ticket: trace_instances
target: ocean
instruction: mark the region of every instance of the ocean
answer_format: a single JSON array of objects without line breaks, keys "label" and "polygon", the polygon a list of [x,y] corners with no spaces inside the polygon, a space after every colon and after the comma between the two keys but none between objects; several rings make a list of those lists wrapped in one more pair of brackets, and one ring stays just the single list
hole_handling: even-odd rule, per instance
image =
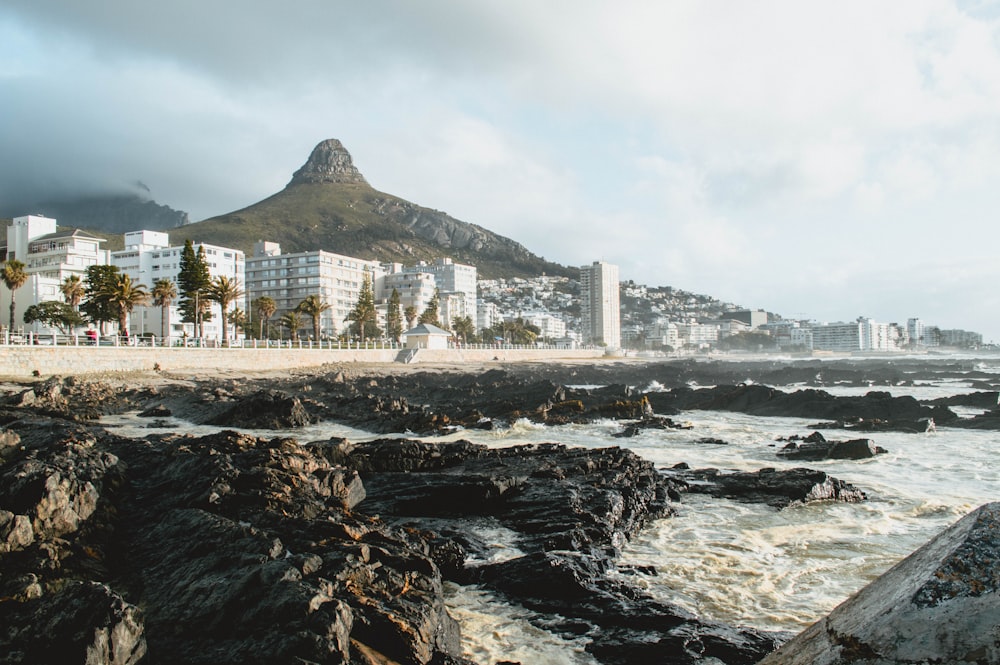
[{"label": "ocean", "polygon": [[[677,604],[703,618],[768,630],[798,632],[827,613],[834,607],[959,518],[981,504],[1000,499],[1000,432],[939,427],[933,432],[860,434],[841,430],[820,430],[827,439],[871,438],[888,453],[865,460],[787,461],[777,457],[778,438],[815,432],[811,421],[795,418],[754,417],[736,413],[692,411],[671,418],[690,422],[691,430],[644,430],[633,438],[614,438],[621,425],[613,420],[554,428],[521,421],[502,431],[462,430],[433,440],[465,439],[495,447],[550,441],[586,447],[624,446],[668,472],[676,464],[746,471],[803,466],[822,470],[865,491],[869,500],[858,504],[822,502],[782,509],[685,493],[674,517],[654,521],[625,547],[620,564],[654,568],[654,575],[630,575],[628,579],[663,601]],[[462,625],[465,655],[483,664],[506,660],[557,665],[595,663],[585,651],[586,638],[565,639],[535,627],[528,611],[500,601],[482,588],[448,585],[450,611]],[[889,387],[823,386],[831,394],[862,394],[872,389],[927,399],[975,391],[972,382],[953,378]],[[290,435],[304,442],[338,436],[360,441],[375,435],[327,422],[291,432],[251,432],[263,436]],[[487,533],[497,558],[518,556],[510,535],[501,529]],[[132,414],[104,420],[132,436],[149,434],[148,422],[137,423]],[[1000,376],[1000,358],[977,360],[976,373]],[[208,433],[219,428],[184,426],[191,434]],[[952,408],[965,418],[983,409]],[[705,438],[725,440],[726,445],[698,443]],[[802,386],[773,386],[789,392]]]}]

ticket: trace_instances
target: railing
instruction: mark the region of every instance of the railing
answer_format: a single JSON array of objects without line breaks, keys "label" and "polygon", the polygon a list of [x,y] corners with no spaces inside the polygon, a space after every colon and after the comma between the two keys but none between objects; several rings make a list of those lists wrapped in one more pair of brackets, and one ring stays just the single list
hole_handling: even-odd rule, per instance
[{"label": "railing", "polygon": [[[241,338],[224,342],[216,339],[189,337],[169,337],[66,334],[23,332],[11,332],[5,329],[0,336],[0,345],[99,347],[140,347],[263,349],[363,350],[401,350],[408,347],[395,341],[383,339],[362,341],[358,340],[266,340]],[[449,342],[447,348],[457,350],[567,350],[567,346],[542,344],[526,345],[505,343],[473,344]],[[579,346],[575,349],[596,349],[592,346]],[[418,348],[429,348],[423,344]]]}]

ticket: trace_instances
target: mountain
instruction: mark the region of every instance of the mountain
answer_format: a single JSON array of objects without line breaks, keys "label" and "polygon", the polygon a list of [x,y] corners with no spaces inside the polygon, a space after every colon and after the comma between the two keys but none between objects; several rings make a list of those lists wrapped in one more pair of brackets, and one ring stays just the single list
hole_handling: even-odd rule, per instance
[{"label": "mountain", "polygon": [[290,253],[320,249],[362,259],[412,264],[444,257],[477,267],[480,278],[536,276],[543,274],[577,277],[577,270],[551,262],[537,256],[518,243],[481,227],[374,189],[353,164],[351,156],[338,139],[320,142],[283,190],[246,208],[185,226],[171,234],[174,243],[189,237],[195,241],[231,247],[250,253],[256,240],[279,242],[283,252]]},{"label": "mountain", "polygon": [[57,219],[60,225],[99,231],[109,234],[119,234],[140,229],[157,230],[169,230],[188,223],[189,219],[187,213],[157,203],[149,198],[147,188],[141,183],[136,183],[136,192],[87,195],[33,203],[28,210],[3,210],[4,216],[14,217],[29,214],[35,214]]}]

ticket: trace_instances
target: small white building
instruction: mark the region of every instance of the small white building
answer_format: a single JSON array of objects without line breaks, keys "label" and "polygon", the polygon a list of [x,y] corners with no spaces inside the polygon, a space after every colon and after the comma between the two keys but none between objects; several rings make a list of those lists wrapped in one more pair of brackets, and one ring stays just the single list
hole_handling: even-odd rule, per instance
[{"label": "small white building", "polygon": [[447,349],[449,340],[452,336],[452,333],[437,326],[430,324],[420,324],[415,327],[407,331],[403,335],[405,342],[405,347],[409,349]]}]

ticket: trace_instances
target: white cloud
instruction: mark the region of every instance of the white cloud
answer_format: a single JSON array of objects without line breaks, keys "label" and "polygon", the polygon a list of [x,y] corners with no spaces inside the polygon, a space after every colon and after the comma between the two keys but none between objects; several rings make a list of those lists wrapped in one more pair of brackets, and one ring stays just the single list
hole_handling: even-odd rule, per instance
[{"label": "white cloud", "polygon": [[[993,218],[1000,203],[1000,52],[1000,15],[994,4],[972,0],[913,0],[905,3],[687,0],[461,2],[457,0],[346,2],[302,0],[293,11],[273,3],[181,0],[154,6],[121,0],[8,0],[0,10],[0,94],[5,100],[0,149],[18,158],[0,166],[0,199],[33,187],[54,188],[78,179],[93,183],[147,181],[158,199],[202,217],[241,207],[281,189],[318,140],[340,138],[374,186],[509,236],[548,258],[576,266],[599,258],[620,263],[625,278],[711,292],[756,306],[793,311],[828,308],[846,319],[897,302],[913,311],[933,296],[942,315],[965,306],[972,316],[1000,274],[980,253],[1000,241]],[[1000,320],[974,314],[1000,338]]]}]

